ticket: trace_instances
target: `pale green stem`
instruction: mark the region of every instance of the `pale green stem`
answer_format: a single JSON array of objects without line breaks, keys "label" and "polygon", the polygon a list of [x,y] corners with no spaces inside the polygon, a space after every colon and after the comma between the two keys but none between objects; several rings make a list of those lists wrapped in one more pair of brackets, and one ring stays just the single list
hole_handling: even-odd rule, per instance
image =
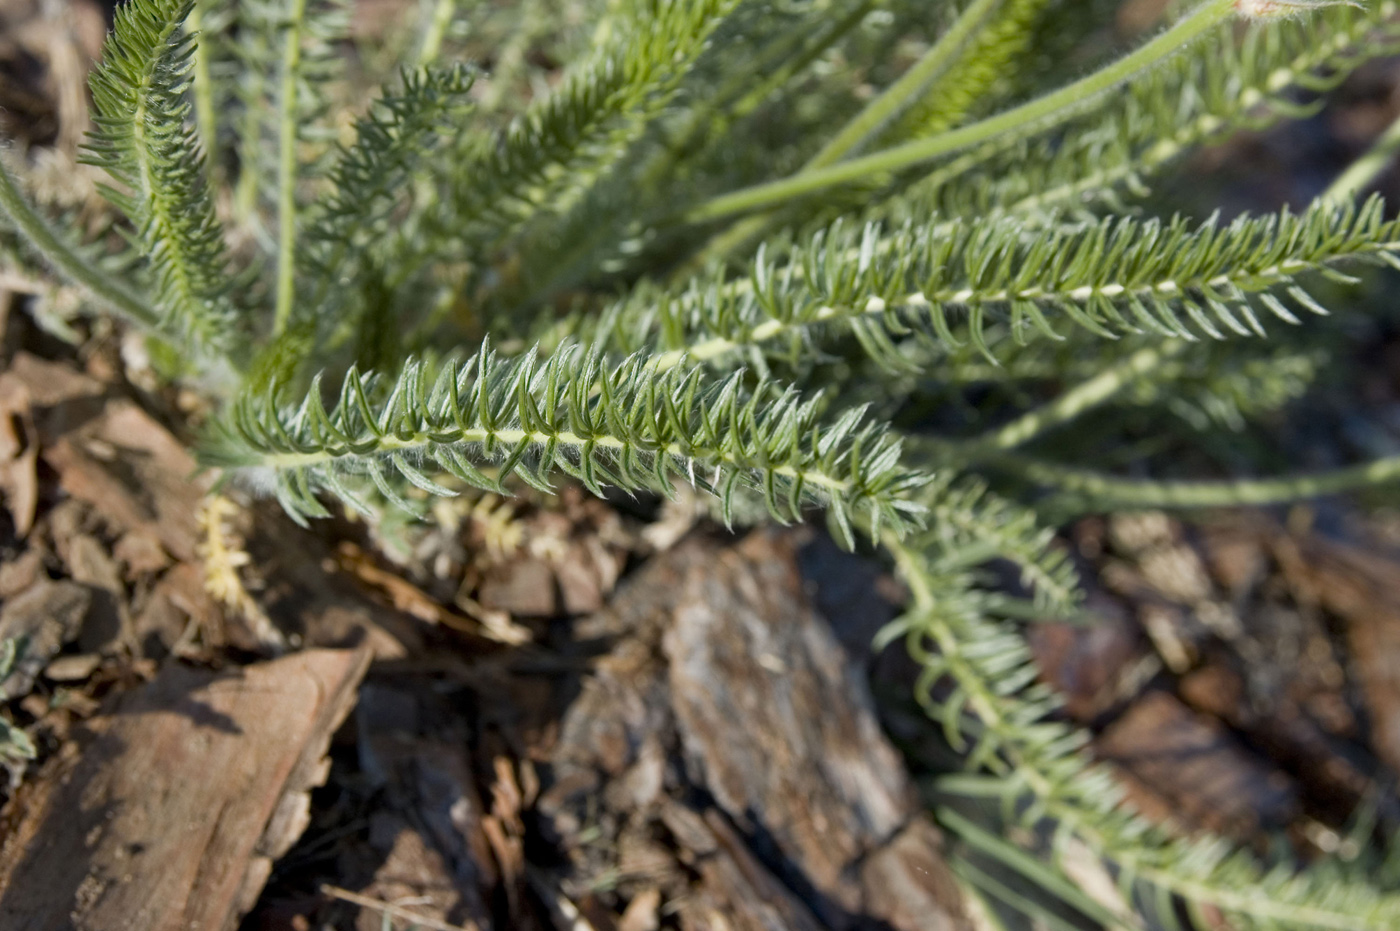
[{"label": "pale green stem", "polygon": [[133,322],[153,331],[158,329],[160,314],[124,283],[104,275],[89,258],[80,255],[68,244],[62,241],[45,220],[36,213],[22,195],[4,160],[0,157],[0,206],[31,245],[62,274],[87,289],[102,302]]},{"label": "pale green stem", "polygon": [[1320,201],[1342,203],[1354,200],[1361,192],[1373,184],[1382,173],[1392,164],[1400,150],[1400,118],[1396,118],[1369,149],[1332,182],[1319,197]]},{"label": "pale green stem", "polygon": [[[985,729],[998,737],[1006,749],[1014,747],[1019,728],[1008,720],[1003,708],[1011,700],[995,693],[967,656],[963,639],[951,627],[937,608],[938,600],[928,583],[926,572],[919,555],[893,532],[886,531],[881,534],[880,543],[893,557],[899,575],[908,587],[912,609],[923,614],[918,630],[931,637],[938,649],[945,669],[967,696],[966,705]],[[1013,761],[993,759],[989,764],[1005,776],[1014,771],[1028,790],[1046,800],[1053,796],[1053,787],[1044,774],[1031,767],[1019,766]]]},{"label": "pale green stem", "polygon": [[[1103,927],[1117,931],[1133,931],[1137,926],[1115,913],[1088,894],[1059,870],[1030,854],[1010,841],[990,833],[950,808],[941,808],[936,815],[938,821],[972,847],[985,853],[1078,910]],[[1078,927],[1065,922],[1067,928]]]},{"label": "pale green stem", "polygon": [[[1054,206],[1089,199],[1095,194],[1154,172],[1191,149],[1226,133],[1246,115],[1298,86],[1300,78],[1331,61],[1338,55],[1358,46],[1375,27],[1374,21],[1363,18],[1347,29],[1339,30],[1321,43],[1313,46],[1284,66],[1274,69],[1261,81],[1240,90],[1231,99],[1229,108],[1218,112],[1205,112],[1181,126],[1169,135],[1158,139],[1132,160],[1108,165],[1045,190],[1028,195],[1004,208],[1008,214],[1042,211]],[[940,167],[919,183],[922,189],[938,189],[984,163],[990,154],[979,150],[961,156]],[[1391,0],[1385,0],[1374,8],[1378,15],[1391,17],[1400,6]]]},{"label": "pale green stem", "polygon": [[1189,344],[1181,340],[1168,340],[1161,345],[1141,349],[1043,406],[1027,413],[996,430],[967,442],[947,444],[947,448],[956,453],[960,461],[1015,448],[1056,427],[1069,423],[1087,411],[1109,400],[1125,386],[1182,352]]},{"label": "pale green stem", "polygon": [[1032,599],[1014,597],[1002,595],[988,594],[986,602],[987,610],[999,617],[1020,622],[1064,624],[1078,626],[1094,626],[1100,621],[1097,617],[1084,611],[1047,608],[1040,606]]},{"label": "pale green stem", "polygon": [[1126,506],[1152,508],[1206,508],[1279,504],[1372,487],[1400,481],[1400,456],[1385,457],[1355,466],[1320,472],[1269,479],[1245,479],[1214,481],[1160,481],[1127,479],[1083,469],[1071,468],[1019,456],[1005,456],[995,460],[1034,482],[1060,489],[1062,499],[1097,509],[1108,509]]},{"label": "pale green stem", "polygon": [[1173,27],[1112,64],[1061,89],[978,122],[815,171],[744,189],[714,199],[684,215],[687,222],[704,222],[758,208],[767,207],[840,184],[897,171],[1014,132],[1042,131],[1078,114],[1092,102],[1134,76],[1160,64],[1234,15],[1234,0],[1206,0]]},{"label": "pale green stem", "polygon": [[208,44],[202,34],[203,26],[203,9],[208,0],[200,0],[191,9],[186,21],[188,30],[196,36],[193,63],[193,94],[197,133],[204,151],[207,181],[212,191],[217,183],[217,122],[214,108]]},{"label": "pale green stem", "polygon": [[[272,82],[272,76],[256,71],[251,71],[242,78],[259,93],[248,93],[239,124],[237,146],[239,172],[233,196],[234,216],[240,226],[261,228],[261,221],[257,214],[262,175],[260,168],[265,141],[263,135],[262,91]],[[240,30],[256,28],[254,24],[240,19],[236,27]]]},{"label": "pale green stem", "polygon": [[[1083,923],[1069,921],[1046,909],[1042,903],[1012,888],[973,864],[971,860],[959,858],[949,862],[949,867],[962,882],[964,895],[975,896],[984,903],[995,902],[1001,907],[1009,907],[1026,918],[1037,931],[1082,931]],[[1000,915],[984,904],[984,914],[990,915],[985,926],[978,925],[986,931],[1010,931]],[[1125,925],[1109,925],[1105,927],[1118,931],[1130,927]],[[941,812],[937,820],[942,821]]]},{"label": "pale green stem", "polygon": [[[1092,173],[1025,197],[1005,209],[1009,213],[1043,210],[1054,205],[1073,202],[1118,185],[1129,179],[1153,173],[1185,152],[1217,137],[1239,123],[1242,117],[1297,86],[1300,78],[1344,51],[1357,45],[1374,26],[1367,21],[1362,21],[1351,29],[1338,31],[1324,43],[1311,48],[1285,66],[1273,70],[1260,83],[1243,89],[1231,99],[1231,108],[1223,111],[1202,113],[1167,137],[1159,139],[1133,160],[1099,169]],[[942,184],[977,165],[980,159],[964,165],[961,159],[939,171],[939,181],[931,183]],[[960,166],[946,177],[941,176],[955,165]]]},{"label": "pale green stem", "polygon": [[299,139],[296,100],[296,84],[301,62],[301,40],[307,0],[292,0],[287,23],[279,95],[278,247],[274,335],[281,335],[289,322],[293,303],[295,277],[297,149]]},{"label": "pale green stem", "polygon": [[[1087,300],[1095,296],[1117,296],[1129,290],[1109,285],[1090,289],[1076,289],[1064,295],[1054,295],[1038,290],[1019,292],[974,293],[961,289],[951,289],[930,295],[917,292],[890,303],[876,296],[868,299],[860,309],[853,311],[844,306],[827,305],[817,309],[800,321],[769,319],[752,327],[743,341],[718,336],[703,340],[687,348],[668,351],[658,356],[659,371],[669,369],[685,360],[708,361],[745,347],[759,345],[776,339],[796,329],[838,319],[882,315],[892,307],[928,309],[941,304],[992,304],[1017,300],[1043,300],[1054,297]],[[1110,375],[1122,367],[1140,364],[1135,356],[1116,367],[1109,369],[1082,385],[1081,389],[1090,390],[1091,386],[1106,385],[1109,390],[1116,390],[1117,385],[1107,385]],[[1177,294],[1186,287],[1181,282],[1172,282],[1169,289],[1161,285],[1134,290],[1149,293]],[[1174,356],[1182,346],[1178,346],[1169,353]],[[742,279],[738,284],[750,284],[749,279]],[[1221,284],[1216,278],[1207,285]],[[1176,341],[1167,341],[1166,346],[1176,345]]]},{"label": "pale green stem", "polygon": [[233,199],[234,212],[239,224],[245,226],[253,223],[257,202],[259,174],[254,163],[255,155],[253,142],[257,139],[261,125],[256,107],[249,106],[245,110],[242,121],[239,150],[239,173]]},{"label": "pale green stem", "polygon": [[[953,24],[925,54],[893,84],[871,101],[857,114],[806,163],[794,177],[799,177],[816,172],[841,160],[862,145],[903,110],[951,67],[975,33],[983,27],[1003,0],[975,0],[957,18]],[[742,221],[710,243],[688,267],[725,255],[762,232],[771,222],[771,217],[760,215]]]},{"label": "pale green stem", "polygon": [[865,0],[850,10],[844,18],[831,25],[814,41],[798,30],[766,47],[748,69],[730,79],[705,105],[688,116],[685,129],[677,134],[678,142],[668,146],[663,158],[659,158],[648,170],[644,189],[666,174],[670,166],[699,150],[721,109],[726,122],[731,123],[750,114],[774,92],[787,85],[790,80],[863,20],[875,5],[874,0]]},{"label": "pale green stem", "polygon": [[[591,446],[612,450],[624,450],[630,445],[628,440],[613,436],[604,435],[585,438],[570,431],[548,434],[513,428],[495,430],[472,428],[464,430],[449,444],[444,444],[425,434],[415,434],[405,438],[389,435],[378,437],[374,455],[425,448],[432,445],[500,443],[509,446],[525,443],[535,446],[543,446],[553,441],[560,446],[581,450]],[[328,450],[308,453],[273,453],[262,455],[252,464],[278,469],[325,466],[351,453],[339,454]],[[790,465],[771,468],[772,473],[787,478],[799,478],[805,484],[833,493],[850,491],[850,482],[819,471],[799,470]],[[655,455],[673,457],[680,460],[695,459],[697,451],[688,452],[680,445],[675,443],[650,451]],[[712,456],[729,468],[748,469],[755,467],[734,457],[716,453]]]},{"label": "pale green stem", "polygon": [[814,156],[803,166],[800,173],[806,173],[831,165],[844,158],[867,141],[889,121],[906,108],[952,66],[974,35],[986,25],[1003,0],[974,0],[929,50],[893,84],[873,100],[854,117]]},{"label": "pale green stem", "polygon": [[433,12],[424,32],[416,61],[420,67],[432,64],[439,56],[442,44],[456,10],[457,4],[456,0],[436,0]]}]

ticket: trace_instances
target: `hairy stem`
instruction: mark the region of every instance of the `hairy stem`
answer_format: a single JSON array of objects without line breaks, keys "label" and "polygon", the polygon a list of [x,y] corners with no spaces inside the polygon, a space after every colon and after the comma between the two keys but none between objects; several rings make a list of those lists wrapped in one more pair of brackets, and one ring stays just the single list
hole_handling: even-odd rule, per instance
[{"label": "hairy stem", "polygon": [[193,95],[197,134],[205,154],[206,179],[212,191],[216,189],[217,181],[217,122],[213,100],[213,84],[210,66],[209,44],[202,32],[204,27],[203,13],[207,0],[198,0],[191,9],[186,20],[187,29],[197,36],[193,60]]},{"label": "hairy stem", "polygon": [[935,90],[938,79],[948,71],[969,41],[988,24],[1003,0],[975,0],[957,18],[953,24],[923,56],[893,84],[873,100],[804,165],[800,173],[808,173],[838,162],[857,149],[922,94]]},{"label": "hairy stem", "polygon": [[[676,168],[704,149],[707,138],[722,136],[724,129],[753,113],[769,97],[783,87],[855,27],[877,6],[876,0],[861,0],[844,17],[828,25],[815,38],[796,29],[761,50],[750,67],[731,77],[711,98],[686,114],[684,125],[640,171],[637,190],[653,190],[674,174]],[[578,237],[567,253],[561,255],[553,274],[539,287],[534,289],[524,303],[533,304],[577,279],[599,246],[617,236],[617,227],[609,223],[595,224],[587,235]],[[672,275],[674,281],[694,272],[710,253],[708,249],[679,265]],[[722,247],[712,246],[717,255]]]},{"label": "hairy stem", "polygon": [[[753,73],[735,77],[716,97],[716,104],[722,106],[733,100],[734,104],[725,110],[725,116],[729,121],[749,115],[773,93],[784,86],[859,24],[878,5],[877,0],[863,0],[851,8],[842,18],[829,24],[815,39],[799,30],[765,50],[754,64]],[[708,109],[706,115],[713,116],[714,110]],[[693,138],[691,143],[699,143],[699,138]],[[755,84],[754,75],[760,76]]]},{"label": "hairy stem", "polygon": [[972,124],[812,172],[807,172],[723,195],[687,213],[683,219],[689,222],[705,222],[758,208],[767,207],[841,184],[896,171],[1014,132],[1037,132],[1065,121],[1121,83],[1161,63],[1230,18],[1234,12],[1234,0],[1206,0],[1172,28],[1112,64],[1065,87],[1017,107]]},{"label": "hairy stem", "polygon": [[291,0],[285,35],[279,96],[278,225],[278,252],[274,325],[274,335],[281,335],[289,321],[294,296],[296,231],[296,194],[298,127],[296,101],[296,84],[301,64],[301,39],[308,0]]},{"label": "hairy stem", "polygon": [[[837,320],[880,316],[893,309],[917,310],[947,305],[980,305],[1027,301],[1042,303],[1060,300],[1084,302],[1097,298],[1121,299],[1135,296],[1145,298],[1178,298],[1197,286],[1203,289],[1227,289],[1239,284],[1234,275],[1226,273],[1201,281],[1163,280],[1131,287],[1117,282],[1108,282],[1061,291],[1052,291],[1039,287],[1016,290],[978,291],[964,288],[946,289],[932,293],[913,292],[891,300],[872,296],[862,303],[824,305],[800,319],[792,320],[772,318],[757,324],[747,331],[742,339],[720,336],[706,338],[689,347],[668,352],[660,357],[664,367],[674,366],[683,358],[708,361],[742,348],[770,342],[801,328]],[[1319,267],[1321,263],[1297,259],[1289,259],[1250,275],[1250,291],[1262,290]],[[1375,255],[1400,251],[1400,242],[1385,241],[1367,245],[1356,254]],[[753,290],[752,278],[739,278],[725,285],[735,293]]]},{"label": "hairy stem", "polygon": [[1182,340],[1169,340],[1160,345],[1141,349],[1043,406],[1029,412],[995,430],[964,443],[948,445],[960,457],[977,458],[1017,447],[1054,428],[1069,423],[1087,411],[1109,400],[1125,386],[1184,351],[1189,344]]},{"label": "hairy stem", "polygon": [[[490,443],[515,446],[523,443],[542,447],[550,443],[579,452],[592,447],[621,451],[636,447],[634,443],[622,437],[604,435],[584,437],[569,431],[547,433],[510,428],[500,429],[474,428],[460,431],[453,441],[453,445],[485,444]],[[257,465],[280,469],[328,466],[343,455],[328,451],[305,453],[267,453],[258,458]],[[791,478],[800,478],[804,484],[835,493],[851,491],[851,482],[814,470],[800,470],[790,466],[771,467],[773,474]],[[376,454],[420,450],[440,443],[432,435],[421,433],[402,437],[390,435],[378,439]],[[683,461],[695,457],[695,451],[687,451],[681,444],[675,443],[653,449],[652,455],[673,457]],[[730,468],[741,469],[753,468],[752,464],[732,455],[715,452],[712,457]]]},{"label": "hairy stem", "polygon": [[[821,170],[843,159],[862,145],[914,102],[920,94],[933,92],[935,83],[954,63],[967,44],[988,22],[1003,0],[975,0],[917,62],[894,83],[864,107],[801,168],[795,177],[801,177]],[[692,267],[722,256],[763,232],[772,221],[770,216],[759,215],[742,221],[713,240],[687,267]]]},{"label": "hairy stem", "polygon": [[1060,493],[1050,506],[1104,509],[1126,506],[1140,507],[1201,508],[1278,504],[1382,485],[1400,480],[1400,456],[1390,456],[1353,466],[1320,472],[1268,479],[1245,479],[1214,481],[1160,481],[1127,479],[1089,470],[1066,467],[1022,456],[1006,456],[995,459],[1034,482],[1059,489]]},{"label": "hairy stem", "polygon": [[[1024,195],[1002,208],[1007,213],[1034,213],[1089,202],[1118,187],[1133,184],[1157,172],[1192,149],[1217,139],[1248,120],[1248,115],[1273,108],[1312,73],[1349,50],[1363,48],[1367,36],[1375,27],[1375,21],[1368,17],[1316,41],[1294,59],[1240,88],[1217,106],[1173,126],[1132,157],[1121,160],[1111,158],[1070,179]],[[925,190],[936,190],[985,164],[991,153],[986,149],[1001,150],[994,144],[963,154],[939,167],[919,182]],[[1396,3],[1385,0],[1375,7],[1379,16],[1393,14]],[[1290,100],[1279,114],[1297,105]]]},{"label": "hairy stem", "polygon": [[86,288],[101,301],[133,322],[152,331],[157,330],[160,314],[123,282],[108,277],[96,268],[91,259],[80,255],[68,244],[62,241],[43,218],[38,215],[23,197],[4,159],[0,156],[0,206],[37,251],[62,274]]},{"label": "hairy stem", "polygon": [[436,0],[434,8],[425,28],[417,56],[417,66],[422,67],[433,64],[439,56],[442,44],[457,8],[457,0]]}]

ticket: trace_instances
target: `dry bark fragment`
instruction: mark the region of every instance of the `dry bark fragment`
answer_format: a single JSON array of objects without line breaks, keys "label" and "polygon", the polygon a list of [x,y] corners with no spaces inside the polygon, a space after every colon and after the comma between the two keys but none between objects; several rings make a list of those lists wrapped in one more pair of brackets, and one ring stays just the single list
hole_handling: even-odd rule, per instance
[{"label": "dry bark fragment", "polygon": [[72,496],[88,503],[118,532],[139,531],[153,536],[177,561],[194,561],[198,534],[194,516],[208,479],[192,480],[197,465],[188,453],[162,426],[133,403],[119,398],[108,401],[100,416],[78,430],[62,435],[44,449],[41,456],[59,473],[61,486]]},{"label": "dry bark fragment", "polygon": [[[370,885],[358,893],[368,899],[389,903],[407,901],[413,902],[411,911],[416,919],[433,919],[460,927],[469,923],[452,915],[463,907],[463,894],[444,855],[418,830],[404,821],[391,815],[375,818],[371,830],[377,846],[387,847],[387,852]],[[371,908],[363,908],[355,919],[355,931],[382,931],[382,916]]]},{"label": "dry bark fragment", "polygon": [[[28,352],[20,351],[10,361],[8,372],[24,384],[33,403],[38,408],[49,409],[65,403],[83,399],[94,400],[105,392],[106,386],[101,382],[76,370],[70,364],[43,359]],[[55,424],[49,423],[57,412],[50,411],[41,420],[41,427],[47,435],[53,435]],[[71,428],[71,423],[56,425],[62,429]]]},{"label": "dry bark fragment", "polygon": [[[1314,536],[1302,541],[1295,564],[1289,567],[1323,608],[1344,620],[1346,640],[1371,720],[1371,742],[1376,752],[1394,772],[1400,772],[1400,569],[1393,560]],[[1279,541],[1275,540],[1275,550],[1281,552]]]},{"label": "dry bark fragment", "polygon": [[23,593],[6,601],[0,615],[0,639],[22,639],[23,648],[11,674],[0,683],[0,699],[11,700],[26,695],[33,686],[35,678],[64,645],[78,636],[91,603],[91,595],[84,586],[68,581],[53,582],[43,579]]},{"label": "dry bark fragment", "polygon": [[684,928],[856,928],[883,921],[888,928],[939,931],[968,928],[937,830],[920,815],[903,765],[878,728],[869,695],[826,623],[809,607],[797,564],[794,534],[758,532],[736,547],[695,539],[656,558],[631,581],[608,610],[578,625],[578,636],[617,640],[565,717],[540,810],[573,857],[575,898],[604,874],[619,880],[624,896],[660,894]]},{"label": "dry bark fragment", "polygon": [[1157,820],[1174,821],[1185,827],[1200,827],[1246,840],[1263,830],[1278,829],[1291,823],[1298,814],[1297,788],[1293,780],[1244,748],[1216,721],[1194,713],[1173,696],[1163,692],[1151,692],[1138,701],[1095,741],[1096,754],[1119,765],[1128,791],[1141,812]]},{"label": "dry bark fragment", "polygon": [[801,606],[801,592],[790,553],[774,547],[772,538],[758,534],[739,547],[721,552],[711,571],[690,573],[662,644],[669,666],[669,688],[689,775],[714,794],[720,807],[741,825],[762,829],[806,878],[845,911],[860,910],[863,889],[844,873],[866,853],[895,835],[914,811],[912,791],[898,756],[882,735],[861,681],[848,673],[845,656],[825,626]]},{"label": "dry bark fragment", "polygon": [[33,586],[44,573],[44,552],[32,546],[14,559],[7,562],[0,562],[0,599],[8,600]]},{"label": "dry bark fragment", "polygon": [[[245,512],[250,525],[239,529],[251,559],[248,586],[263,609],[282,632],[300,637],[304,645],[342,648],[365,644],[372,648],[377,660],[397,659],[422,652],[425,644],[422,622],[389,607],[379,605],[346,573],[338,572],[334,553],[325,537],[295,525],[274,501],[258,501]],[[251,624],[240,634],[236,623],[229,628],[230,638],[253,639]]]},{"label": "dry bark fragment", "polygon": [[[1264,703],[1247,693],[1244,677],[1233,666],[1240,661],[1228,656],[1213,656],[1206,665],[1182,678],[1178,686],[1180,698],[1195,710],[1218,718],[1232,728],[1247,735],[1250,744],[1298,779],[1307,813],[1335,825],[1346,824],[1374,787],[1363,755],[1355,745],[1322,728],[1314,718],[1286,695]],[[1377,799],[1388,818],[1398,811],[1390,801]]]},{"label": "dry bark fragment", "polygon": [[1028,633],[1029,645],[1042,676],[1063,698],[1066,713],[1077,722],[1090,722],[1131,698],[1146,675],[1159,666],[1150,656],[1149,649],[1140,629],[1122,604],[1099,591],[1091,594],[1086,610],[1095,616],[1095,624],[1046,623],[1034,625]]},{"label": "dry bark fragment", "polygon": [[93,598],[92,606],[79,637],[79,648],[85,652],[115,653],[123,644],[129,644],[131,623],[127,593],[118,568],[105,546],[91,535],[77,534],[64,541],[60,541],[60,552],[74,581],[87,587]]},{"label": "dry bark fragment", "polygon": [[198,464],[174,436],[130,399],[108,394],[109,386],[62,363],[50,362],[22,352],[15,355],[3,379],[20,387],[27,399],[42,458],[58,472],[61,486],[72,496],[91,505],[118,533],[137,532],[149,535],[178,560],[193,560],[197,533],[193,514],[207,482],[193,477]]},{"label": "dry bark fragment", "polygon": [[124,696],[114,711],[91,721],[80,748],[71,744],[14,797],[3,816],[4,847],[0,848],[0,909],[6,931],[216,931],[230,928],[255,900],[275,860],[307,826],[309,790],[326,778],[325,754],[331,735],[350,708],[370,657],[366,651],[316,650],[222,674],[170,665],[150,684]]},{"label": "dry bark fragment", "polygon": [[[425,900],[414,910],[452,924],[492,928],[488,900],[499,876],[483,831],[483,808],[467,753],[468,740],[438,702],[415,687],[402,689],[376,682],[366,683],[356,717],[361,766],[370,783],[379,791],[381,800],[371,822],[370,845],[386,857],[367,887],[355,891],[389,901],[410,895]],[[360,926],[368,928],[368,917],[360,916]]]},{"label": "dry bark fragment", "polygon": [[528,617],[549,617],[557,613],[558,601],[556,595],[554,576],[547,564],[540,560],[525,558],[494,567],[488,572],[478,594],[478,599],[485,608],[504,610],[513,615]]}]

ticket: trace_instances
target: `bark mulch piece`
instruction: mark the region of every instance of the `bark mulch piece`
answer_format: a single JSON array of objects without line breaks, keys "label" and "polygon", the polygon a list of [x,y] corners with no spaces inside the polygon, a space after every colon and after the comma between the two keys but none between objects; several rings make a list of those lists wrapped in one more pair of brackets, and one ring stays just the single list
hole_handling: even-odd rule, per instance
[{"label": "bark mulch piece", "polygon": [[656,897],[684,928],[853,928],[877,921],[892,929],[961,929],[970,927],[942,853],[940,835],[922,815],[902,762],[879,729],[867,689],[825,622],[810,607],[797,566],[795,534],[758,531],[735,547],[694,538],[645,566],[606,611],[578,625],[577,636],[615,642],[566,714],[538,809],[546,827],[571,859],[571,868],[558,875],[563,890],[584,912],[617,916],[641,896]]},{"label": "bark mulch piece", "polygon": [[88,721],[83,733],[19,791],[7,809],[0,860],[0,909],[7,931],[123,931],[228,930],[256,900],[275,860],[291,847],[308,823],[309,790],[327,777],[325,755],[333,732],[349,711],[370,659],[368,651],[314,650],[222,674],[170,663],[150,684],[123,695],[110,712]]},{"label": "bark mulch piece", "polygon": [[25,696],[30,692],[38,675],[65,644],[77,638],[91,602],[91,596],[84,586],[65,580],[54,582],[41,578],[21,594],[5,600],[0,611],[0,639],[18,639],[23,646],[13,671],[0,684],[0,700],[8,701]]},{"label": "bark mulch piece", "polygon": [[1340,619],[1342,632],[1370,722],[1370,741],[1378,756],[1396,773],[1400,773],[1400,563],[1358,546],[1312,534],[1298,542],[1280,535],[1273,540],[1275,550],[1289,569],[1301,600],[1315,604]]},{"label": "bark mulch piece", "polygon": [[1170,820],[1186,828],[1200,828],[1246,840],[1264,832],[1285,828],[1298,814],[1297,788],[1289,777],[1247,751],[1223,726],[1208,717],[1194,713],[1171,694],[1153,691],[1138,701],[1097,740],[1095,747],[1098,756],[1115,763],[1137,809],[1155,820]]}]

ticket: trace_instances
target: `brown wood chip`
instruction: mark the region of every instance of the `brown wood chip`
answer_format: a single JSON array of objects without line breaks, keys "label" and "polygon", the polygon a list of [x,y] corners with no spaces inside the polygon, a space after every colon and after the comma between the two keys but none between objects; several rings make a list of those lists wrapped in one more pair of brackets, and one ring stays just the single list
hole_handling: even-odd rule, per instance
[{"label": "brown wood chip", "polygon": [[89,722],[86,736],[53,759],[42,774],[22,787],[3,814],[0,860],[0,909],[6,931],[218,931],[230,928],[253,903],[275,860],[302,834],[309,816],[309,790],[326,777],[325,755],[331,735],[350,708],[370,658],[367,651],[315,650],[223,674],[170,664],[149,684],[126,695],[115,710]]},{"label": "brown wood chip", "polygon": [[1097,754],[1119,766],[1133,801],[1145,815],[1185,827],[1199,827],[1248,839],[1257,830],[1284,827],[1297,816],[1297,786],[1291,778],[1245,748],[1216,721],[1193,712],[1172,695],[1154,691],[1141,698],[1094,743]]},{"label": "brown wood chip", "polygon": [[900,931],[959,931],[969,927],[936,830],[920,813],[902,762],[879,729],[868,692],[826,622],[811,609],[796,561],[797,538],[789,532],[757,532],[736,547],[694,539],[659,556],[632,578],[609,610],[578,624],[578,636],[617,639],[565,717],[539,809],[576,860],[564,891],[580,900],[601,876],[619,884],[618,915],[639,897],[660,895],[683,928],[843,928],[876,924]]},{"label": "brown wood chip", "polygon": [[26,695],[33,686],[35,678],[64,645],[78,636],[91,603],[91,596],[88,588],[73,582],[42,579],[25,592],[6,601],[0,615],[0,639],[23,639],[23,647],[13,672],[0,683],[0,697],[10,700]]}]

